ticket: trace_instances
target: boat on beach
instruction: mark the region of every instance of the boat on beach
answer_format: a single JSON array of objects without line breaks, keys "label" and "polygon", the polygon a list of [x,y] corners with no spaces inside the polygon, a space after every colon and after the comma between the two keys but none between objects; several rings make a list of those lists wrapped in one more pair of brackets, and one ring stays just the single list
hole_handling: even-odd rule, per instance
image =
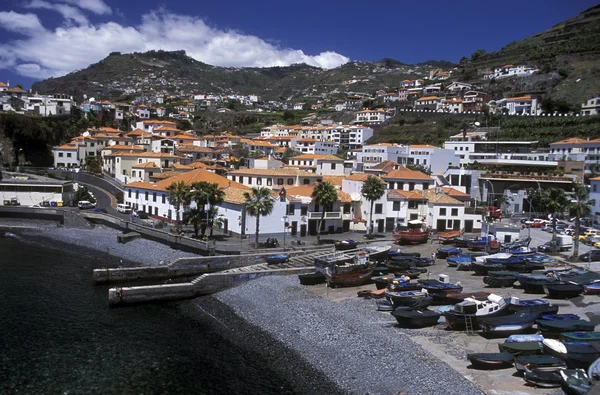
[{"label": "boat on beach", "polygon": [[565,369],[560,371],[561,379],[561,387],[563,391],[566,395],[584,395],[591,389],[592,383],[589,376],[584,369]]},{"label": "boat on beach", "polygon": [[559,334],[563,332],[590,331],[594,331],[595,327],[591,322],[584,320],[544,320],[538,319],[536,322],[540,332],[544,333],[558,337]]},{"label": "boat on beach", "polygon": [[405,230],[393,231],[392,234],[396,244],[421,244],[426,243],[429,237],[429,230],[425,227],[423,222],[418,220],[409,221],[409,228]]},{"label": "boat on beach", "polygon": [[483,370],[490,370],[512,368],[514,360],[514,356],[509,353],[503,352],[497,353],[472,353],[467,355],[467,359],[471,362],[473,368]]},{"label": "boat on beach", "polygon": [[456,256],[463,252],[460,248],[454,247],[442,247],[437,249],[437,258],[441,259],[445,259],[451,256]]},{"label": "boat on beach", "polygon": [[340,251],[348,250],[357,249],[358,247],[359,242],[354,240],[348,239],[344,240],[342,240],[336,241],[334,245],[335,249],[335,250]]},{"label": "boat on beach", "polygon": [[268,265],[279,264],[281,264],[289,261],[289,255],[287,254],[275,254],[271,255],[268,255],[264,257],[264,259]]},{"label": "boat on beach", "polygon": [[411,307],[416,307],[423,308],[428,306],[432,304],[433,298],[423,291],[394,291],[386,290],[385,297],[396,307],[402,306]]},{"label": "boat on beach", "polygon": [[560,341],[580,342],[584,342],[600,344],[600,332],[592,331],[576,331],[574,332],[562,332],[559,337]]},{"label": "boat on beach", "polygon": [[373,272],[376,266],[376,262],[370,262],[366,253],[362,251],[353,254],[341,253],[337,253],[325,255],[315,258],[314,262],[316,270],[324,274],[327,283],[329,287],[346,286],[358,286],[370,281]]},{"label": "boat on beach", "polygon": [[485,302],[470,298],[466,298],[464,301],[457,304],[450,310],[443,313],[449,328],[453,330],[462,330],[466,328],[467,320],[470,320],[474,330],[479,329],[479,324],[478,319],[484,317],[490,317],[494,316],[505,315],[509,313],[507,308],[508,304],[504,298],[498,295],[490,294]]},{"label": "boat on beach", "polygon": [[544,284],[544,291],[550,299],[551,298],[564,299],[573,298],[581,295],[584,291],[583,285],[567,284]]},{"label": "boat on beach", "polygon": [[515,367],[517,371],[524,372],[526,368],[549,367],[566,368],[565,362],[561,359],[557,357],[550,355],[523,355],[515,358]]},{"label": "boat on beach", "polygon": [[533,368],[526,367],[524,373],[524,379],[527,383],[532,385],[536,387],[549,388],[553,388],[560,387],[561,381],[560,371],[565,368],[559,367],[552,367],[531,367]]},{"label": "boat on beach", "polygon": [[326,282],[326,279],[323,273],[316,271],[311,273],[299,274],[298,277],[301,285],[316,285],[321,284]]},{"label": "boat on beach", "polygon": [[406,327],[410,327],[419,328],[436,325],[440,317],[440,313],[426,308],[424,309],[408,307],[398,307],[393,310],[392,314],[396,319],[399,325]]},{"label": "boat on beach", "polygon": [[530,330],[536,322],[538,315],[537,313],[527,312],[514,313],[514,314],[492,317],[482,317],[478,318],[479,325],[484,334],[498,336],[506,336],[514,334],[518,334]]},{"label": "boat on beach", "polygon": [[539,294],[544,294],[544,285],[555,283],[558,281],[557,278],[552,275],[544,274],[517,274],[517,280],[522,287],[526,293]]},{"label": "boat on beach", "polygon": [[388,257],[388,253],[391,248],[390,246],[367,246],[361,249],[363,251],[367,254],[368,254],[370,260],[374,260],[378,261],[383,260]]}]

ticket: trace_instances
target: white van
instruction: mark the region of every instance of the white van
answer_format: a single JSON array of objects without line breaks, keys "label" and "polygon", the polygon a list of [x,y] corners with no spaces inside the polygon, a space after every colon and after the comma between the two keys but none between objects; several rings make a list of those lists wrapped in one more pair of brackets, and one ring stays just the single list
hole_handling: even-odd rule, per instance
[{"label": "white van", "polygon": [[95,208],[96,204],[88,201],[79,201],[78,204],[78,208],[83,210],[86,209],[90,209]]},{"label": "white van", "polygon": [[131,213],[132,209],[128,204],[118,204],[117,207],[118,212],[127,214]]}]

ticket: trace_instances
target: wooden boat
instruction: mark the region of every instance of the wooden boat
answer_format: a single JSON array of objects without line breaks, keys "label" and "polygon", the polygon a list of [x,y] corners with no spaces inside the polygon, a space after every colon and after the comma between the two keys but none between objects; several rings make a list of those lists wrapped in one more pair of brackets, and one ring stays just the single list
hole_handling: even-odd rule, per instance
[{"label": "wooden boat", "polygon": [[557,357],[550,355],[523,355],[515,358],[515,367],[517,371],[524,372],[526,368],[549,367],[566,368],[566,363],[561,359]]},{"label": "wooden boat", "polygon": [[367,246],[361,249],[363,251],[367,254],[368,254],[370,260],[374,260],[378,261],[383,260],[388,257],[388,253],[391,247],[389,246]]},{"label": "wooden boat", "polygon": [[596,283],[587,284],[583,285],[585,293],[588,294],[600,294],[600,282],[596,282]]},{"label": "wooden boat", "polygon": [[443,232],[438,232],[436,236],[439,241],[443,244],[452,243],[464,233],[463,231],[459,230],[455,230],[451,231]]},{"label": "wooden boat", "polygon": [[462,248],[468,248],[468,243],[475,239],[466,239],[462,237],[458,237],[453,240],[453,244],[455,247]]},{"label": "wooden boat", "polygon": [[538,319],[536,322],[539,330],[543,333],[546,333],[551,335],[553,334],[557,336],[563,332],[588,331],[594,331],[595,327],[591,322],[584,320],[558,320],[554,321]]},{"label": "wooden boat", "polygon": [[509,368],[513,366],[514,357],[511,353],[501,352],[499,353],[472,353],[467,355],[467,359],[471,362],[473,368],[478,369],[486,370],[503,369]]},{"label": "wooden boat", "polygon": [[517,280],[522,287],[526,293],[540,294],[544,293],[544,286],[548,284],[556,283],[558,281],[556,277],[543,274],[517,274]]},{"label": "wooden boat", "polygon": [[358,247],[359,242],[354,240],[349,239],[345,240],[336,241],[334,246],[336,250],[341,251],[348,250],[357,249]]},{"label": "wooden boat", "polygon": [[437,253],[437,258],[441,259],[445,259],[451,256],[455,256],[459,255],[462,251],[460,248],[452,247],[449,247],[445,248],[438,248]]},{"label": "wooden boat", "polygon": [[561,383],[561,377],[559,372],[564,368],[546,367],[538,367],[534,368],[526,368],[524,374],[524,380],[529,384],[533,385],[537,387],[550,388],[560,387]]},{"label": "wooden boat", "polygon": [[320,272],[316,272],[301,274],[299,274],[298,277],[301,285],[315,285],[325,283],[326,279],[324,274]]},{"label": "wooden boat", "polygon": [[358,286],[370,281],[372,273],[377,263],[369,262],[367,254],[362,251],[354,254],[338,253],[325,255],[315,258],[315,269],[325,275],[327,284],[331,287],[344,286]]},{"label": "wooden boat", "polygon": [[516,357],[526,355],[540,355],[542,352],[542,343],[537,341],[530,341],[528,342],[509,342],[501,343],[498,345],[500,352],[507,352],[511,354]]},{"label": "wooden boat", "polygon": [[416,282],[405,281],[405,278],[398,276],[391,276],[387,275],[389,276],[372,277],[372,280],[375,284],[377,289],[385,289],[389,287],[395,291],[401,291],[420,290],[422,286]]},{"label": "wooden boat", "polygon": [[479,325],[483,333],[489,335],[504,336],[521,333],[530,330],[535,323],[538,317],[538,313],[524,312],[521,312],[508,315],[493,317],[482,317],[478,318]]},{"label": "wooden boat", "polygon": [[436,325],[441,315],[435,311],[427,309],[421,309],[409,307],[396,307],[392,313],[392,314],[396,319],[399,325],[407,327],[411,327],[418,328]]},{"label": "wooden boat", "polygon": [[583,285],[567,284],[548,284],[544,286],[544,290],[549,298],[557,298],[564,299],[576,297],[582,294],[584,290]]},{"label": "wooden boat", "polygon": [[445,296],[448,304],[456,304],[461,302],[468,298],[472,298],[478,300],[483,301],[487,300],[491,292],[484,292],[481,291],[477,292],[473,292],[469,293],[469,292],[450,293]]},{"label": "wooden boat", "polygon": [[592,382],[589,376],[584,369],[564,369],[559,372],[561,376],[561,388],[566,395],[583,395],[587,393],[592,386]]},{"label": "wooden boat", "polygon": [[277,264],[281,264],[286,262],[290,259],[288,254],[274,254],[272,255],[268,255],[264,257],[265,260],[268,265]]},{"label": "wooden boat", "polygon": [[479,329],[478,318],[495,316],[508,314],[507,308],[508,304],[505,299],[500,296],[491,293],[486,301],[481,301],[470,298],[465,299],[464,301],[457,304],[450,310],[443,313],[449,328],[453,330],[462,330],[466,328],[466,319],[470,319],[474,330]]},{"label": "wooden boat", "polygon": [[584,342],[600,344],[600,332],[592,331],[577,331],[573,332],[560,332],[559,340],[563,341],[578,342]]},{"label": "wooden boat", "polygon": [[416,228],[403,231],[393,231],[392,235],[394,239],[397,244],[421,244],[426,243],[429,237],[429,230],[422,228]]}]

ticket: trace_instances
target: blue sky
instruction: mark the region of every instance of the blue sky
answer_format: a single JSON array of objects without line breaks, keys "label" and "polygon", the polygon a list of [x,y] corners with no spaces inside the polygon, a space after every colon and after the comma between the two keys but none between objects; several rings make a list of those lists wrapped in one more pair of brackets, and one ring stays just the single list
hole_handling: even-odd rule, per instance
[{"label": "blue sky", "polygon": [[112,51],[137,52],[158,49],[172,50],[185,49],[190,56],[210,64],[236,67],[285,65],[302,62],[325,68],[332,68],[351,60],[372,61],[388,57],[408,63],[420,62],[430,59],[442,59],[454,62],[480,48],[490,51],[497,50],[509,43],[542,31],[597,4],[597,0],[527,0],[510,5],[470,0],[455,2],[431,0],[427,2],[414,1],[374,2],[311,0],[292,2],[271,0],[252,2],[236,0],[223,1],[89,0],[0,0],[0,80],[28,87],[32,82],[52,76],[57,77],[103,59]]}]

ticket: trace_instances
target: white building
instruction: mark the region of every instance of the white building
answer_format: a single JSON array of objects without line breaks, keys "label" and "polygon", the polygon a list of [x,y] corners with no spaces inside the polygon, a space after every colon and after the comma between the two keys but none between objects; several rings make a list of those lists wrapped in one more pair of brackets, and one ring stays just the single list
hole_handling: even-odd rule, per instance
[{"label": "white building", "polygon": [[303,154],[289,158],[289,166],[296,167],[313,171],[320,175],[335,176],[337,175],[342,176],[346,173],[344,165],[344,160],[334,155],[329,154],[329,155]]},{"label": "white building", "polygon": [[405,145],[385,143],[364,145],[361,152],[357,152],[356,157],[357,163],[362,163],[364,168],[367,169],[379,163],[386,161],[394,161],[400,164],[406,164],[409,152],[409,147]]},{"label": "white building", "polygon": [[458,166],[460,161],[459,157],[454,150],[441,148],[436,146],[413,144],[409,146],[409,154],[408,163],[422,166],[429,169],[433,175],[442,174],[450,166]]},{"label": "white building", "polygon": [[356,112],[356,117],[355,122],[361,124],[380,124],[384,122],[392,116],[392,113],[383,109],[377,109],[375,110],[364,110]]},{"label": "white building", "polygon": [[291,139],[291,147],[296,151],[308,154],[335,154],[339,150],[338,146],[335,142],[331,141],[322,141],[312,138],[303,138],[297,139]]},{"label": "white building", "polygon": [[35,205],[41,205],[45,202],[54,206],[66,206],[73,199],[74,193],[74,185],[72,181],[57,180],[37,175],[25,174],[8,172],[4,171],[2,180],[0,178],[0,203],[16,199],[19,204],[24,206]]},{"label": "white building", "polygon": [[309,185],[322,180],[323,176],[315,173],[302,170],[285,167],[286,168],[272,169],[241,169],[229,171],[226,177],[230,180],[249,187],[261,187],[276,188]]},{"label": "white building", "polygon": [[598,95],[588,100],[583,104],[582,105],[581,111],[581,115],[596,115],[600,114],[600,95]]}]

